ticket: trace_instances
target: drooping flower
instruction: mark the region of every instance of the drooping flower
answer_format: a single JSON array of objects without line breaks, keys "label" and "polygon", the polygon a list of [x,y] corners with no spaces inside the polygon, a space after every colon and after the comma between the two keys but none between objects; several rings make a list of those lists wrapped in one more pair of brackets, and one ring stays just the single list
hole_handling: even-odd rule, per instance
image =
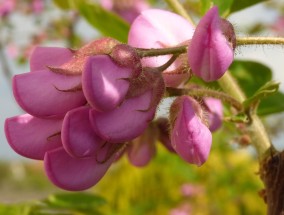
[{"label": "drooping flower", "polygon": [[197,26],[193,36],[189,44],[188,53],[188,61],[193,73],[197,76],[201,78],[206,82],[218,80],[226,71],[232,62],[234,55],[234,50],[236,42],[235,34],[232,26],[227,20],[221,19],[218,13],[218,8],[214,5],[202,18]]},{"label": "drooping flower", "polygon": [[[168,47],[177,46],[183,43],[188,40],[192,37],[194,31],[194,27],[188,21],[182,17],[176,14],[167,11],[156,9],[150,9],[142,12],[136,19],[132,24],[129,33],[128,40],[128,44],[135,47],[142,48],[164,48]],[[189,78],[189,68],[187,64],[187,60],[185,56],[181,55],[170,67],[163,72],[163,76],[166,86],[175,87],[179,85],[185,81]],[[167,55],[168,56],[149,57],[142,59],[143,66],[156,67],[160,66],[164,64],[169,60],[171,56]]]},{"label": "drooping flower", "polygon": [[144,0],[101,0],[101,2],[102,6],[108,10],[112,11],[120,16],[125,20],[130,23],[132,23],[139,14],[144,10],[149,8],[149,4]]},{"label": "drooping flower", "polygon": [[[6,136],[11,146],[20,154],[28,158],[44,160],[45,169],[50,180],[56,185],[64,189],[76,191],[86,189],[96,184],[103,176],[112,163],[120,156],[126,142],[131,140],[142,134],[154,117],[157,106],[164,93],[165,87],[161,74],[151,72],[147,70],[143,71],[140,61],[134,50],[125,45],[117,46],[117,42],[107,39],[103,39],[83,47],[76,51],[59,48],[36,48],[31,59],[31,72],[14,77],[14,94],[20,106],[30,114],[11,118],[6,120],[5,127]],[[145,147],[142,151],[145,156]]]},{"label": "drooping flower", "polygon": [[173,147],[180,156],[185,160],[190,163],[195,164],[199,166],[203,164],[207,159],[209,155],[210,150],[212,141],[212,135],[210,131],[203,121],[204,119],[204,114],[202,109],[200,105],[195,100],[188,96],[181,96],[176,99],[171,106],[170,115],[172,129],[171,130],[171,142]]}]

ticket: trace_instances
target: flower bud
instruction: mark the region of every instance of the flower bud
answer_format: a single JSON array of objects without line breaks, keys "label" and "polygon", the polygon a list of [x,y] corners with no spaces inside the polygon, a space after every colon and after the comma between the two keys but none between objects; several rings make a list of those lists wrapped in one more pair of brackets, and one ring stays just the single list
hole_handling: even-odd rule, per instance
[{"label": "flower bud", "polygon": [[188,52],[188,56],[189,64],[194,74],[202,79],[207,82],[213,81],[217,80],[222,77],[232,62],[234,57],[235,37],[234,31],[231,25],[221,19],[218,14],[218,8],[215,6],[209,10],[201,20],[197,26],[189,46]]},{"label": "flower bud", "polygon": [[176,99],[171,106],[170,115],[172,129],[171,130],[171,142],[173,147],[180,156],[185,160],[190,163],[200,166],[207,160],[210,151],[212,140],[212,136],[210,131],[207,127],[203,122],[203,112],[200,105],[195,100],[188,96],[181,96]]},{"label": "flower bud", "polygon": [[119,44],[114,47],[110,55],[111,57],[119,66],[129,68],[132,70],[132,77],[136,77],[139,76],[142,70],[142,66],[141,63],[140,58],[136,50],[132,47],[126,44]]}]

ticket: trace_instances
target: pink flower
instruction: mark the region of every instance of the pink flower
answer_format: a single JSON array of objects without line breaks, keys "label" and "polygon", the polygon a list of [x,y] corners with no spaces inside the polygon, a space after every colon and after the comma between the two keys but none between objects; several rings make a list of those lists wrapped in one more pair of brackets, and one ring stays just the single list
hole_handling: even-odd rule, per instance
[{"label": "pink flower", "polygon": [[127,22],[132,23],[137,16],[144,10],[149,8],[147,1],[143,0],[101,0],[101,3],[104,8],[108,10],[112,11],[120,16],[127,21]]},{"label": "pink flower", "polygon": [[170,127],[169,120],[166,118],[158,118],[156,121],[156,122],[158,129],[159,133],[159,137],[158,138],[161,143],[171,152],[175,152],[175,151],[171,143],[170,136]]},{"label": "pink flower", "polygon": [[132,73],[132,69],[128,68],[123,69],[118,65],[112,61],[110,57],[106,55],[97,55],[99,56],[90,57],[86,63],[82,78],[84,95],[85,95],[89,103],[92,107],[98,111],[107,111],[112,110],[121,104],[124,100],[129,88],[130,83],[127,79],[131,77]]},{"label": "pink flower", "polygon": [[171,131],[171,142],[173,147],[180,156],[185,160],[190,163],[200,166],[206,161],[209,155],[210,150],[212,141],[212,136],[210,131],[204,123],[204,115],[200,105],[193,99],[188,96],[182,96],[177,98],[174,102],[171,107],[170,114],[172,130]]},{"label": "pink flower", "polygon": [[42,0],[33,0],[32,3],[32,8],[34,13],[36,14],[40,14],[44,9],[44,1]]},{"label": "pink flower", "polygon": [[56,73],[49,70],[47,66],[60,66],[73,58],[73,53],[69,49],[63,48],[46,48],[40,47],[35,49],[31,57],[31,62],[30,64],[31,72],[14,76],[13,81],[13,92],[16,100],[21,107],[28,113],[34,116],[40,117],[59,116],[63,116],[68,111],[74,108],[84,105],[86,101],[82,91],[76,91],[75,88],[81,83],[81,76],[77,75],[70,76],[70,75]]},{"label": "pink flower", "polygon": [[6,119],[5,124],[5,132],[8,142],[13,149],[19,154],[23,156],[28,158],[42,160],[44,157],[44,155],[47,151],[52,150],[61,146],[61,141],[59,133],[60,133],[62,124],[62,119],[43,119],[32,116],[28,114],[17,116],[10,118]]},{"label": "pink flower", "polygon": [[127,152],[130,163],[134,165],[135,166],[142,167],[147,165],[155,155],[156,153],[156,149],[157,133],[156,126],[155,128],[154,124],[150,124],[147,128],[143,133],[143,134],[131,141],[129,144]]},{"label": "pink flower", "polygon": [[222,102],[218,99],[212,98],[206,97],[208,98],[203,98],[204,103],[207,110],[209,124],[209,128],[211,132],[213,132],[217,130],[222,126],[223,112],[223,107]]},{"label": "pink flower", "polygon": [[218,8],[215,6],[210,9],[200,21],[196,28],[193,36],[190,42],[188,52],[188,61],[193,73],[197,76],[208,82],[210,81],[214,81],[222,77],[232,62],[234,56],[235,36],[233,28],[231,24],[227,21],[220,18],[218,14]]},{"label": "pink flower", "polygon": [[[59,187],[67,190],[76,191],[86,189],[96,184],[102,177],[119,154],[123,144],[119,145],[115,144],[107,143],[102,144],[102,141],[98,141],[98,137],[96,137],[94,133],[90,133],[90,126],[86,127],[90,123],[86,119],[86,108],[83,107],[76,110],[69,112],[65,118],[63,124],[63,128],[61,132],[62,123],[63,119],[45,119],[37,118],[27,114],[6,119],[5,124],[5,133],[10,146],[20,155],[33,159],[44,160],[46,173],[52,182]],[[64,141],[66,148],[66,142],[70,141],[68,150],[63,149],[61,139]],[[94,140],[93,143],[89,141]],[[70,130],[66,129],[67,126]],[[90,156],[91,152],[93,156]],[[75,122],[80,121],[80,123]]]},{"label": "pink flower", "polygon": [[14,9],[16,5],[16,4],[15,0],[0,0],[0,17],[4,17],[10,14]]},{"label": "pink flower", "polygon": [[[132,24],[131,27],[128,38],[128,44],[135,47],[142,48],[164,48],[168,47],[177,46],[184,42],[188,40],[192,37],[194,31],[194,27],[188,21],[182,17],[176,14],[166,11],[155,9],[149,9],[151,10],[146,10],[141,13]],[[189,78],[189,69],[186,57],[181,56],[168,69],[163,72],[163,76],[166,86],[176,87]],[[157,67],[162,65],[166,63],[171,57],[167,55],[168,56],[150,57],[142,59],[143,66],[153,67]]]},{"label": "pink flower", "polygon": [[[108,157],[104,160],[100,161],[97,156],[81,159],[75,158],[70,156],[62,147],[55,149],[47,152],[44,157],[44,163],[46,172],[49,178],[54,184],[63,189],[73,191],[78,191],[87,189],[95,185],[104,175],[118,155],[119,153],[118,151],[112,152],[110,155],[108,152]],[[107,151],[112,150],[113,144],[111,148],[107,148],[106,147]],[[100,150],[105,151],[105,149],[103,148]],[[100,154],[100,152],[97,153]]]}]

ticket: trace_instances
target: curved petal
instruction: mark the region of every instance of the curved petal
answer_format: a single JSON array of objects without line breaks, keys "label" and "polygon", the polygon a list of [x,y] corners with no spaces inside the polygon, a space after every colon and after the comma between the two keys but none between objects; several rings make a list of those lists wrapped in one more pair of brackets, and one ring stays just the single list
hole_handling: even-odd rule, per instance
[{"label": "curved petal", "polygon": [[179,155],[185,160],[190,163],[195,164],[199,166],[203,164],[207,159],[209,155],[210,150],[212,141],[212,135],[209,129],[202,122],[200,118],[196,115],[195,110],[199,104],[191,98],[187,96],[182,96],[175,101],[179,102],[179,111],[175,120],[173,128],[171,134],[171,142],[174,148]]},{"label": "curved petal", "polygon": [[5,132],[8,142],[13,149],[19,154],[27,158],[43,160],[45,152],[57,148],[61,146],[61,139],[59,133],[61,129],[62,119],[43,119],[34,117],[28,114],[17,116],[10,118],[6,119],[5,124]]},{"label": "curved petal", "polygon": [[[150,9],[142,12],[140,16],[137,17],[131,26],[128,38],[128,44],[140,48],[162,48],[174,46],[178,45],[187,40],[191,39],[194,31],[194,27],[188,21],[182,17],[176,14],[167,11],[156,9]],[[158,57],[150,57],[141,59],[144,66],[154,67],[161,66],[169,60],[170,56],[160,56]],[[176,62],[169,67],[166,71],[172,71],[176,69],[181,63]],[[181,81],[177,84],[179,84],[183,81],[179,74],[173,74],[171,78],[174,78]],[[177,85],[171,85],[171,82],[166,80],[166,85],[174,87]]]},{"label": "curved petal", "polygon": [[223,115],[223,107],[222,102],[218,99],[207,97],[208,98],[204,98],[203,100],[206,106],[208,111],[208,115],[209,127],[210,131],[213,132],[217,130],[221,127],[222,123]]},{"label": "curved petal", "polygon": [[151,91],[148,91],[140,96],[125,100],[125,101],[122,105],[111,111],[107,112],[99,112],[95,110],[90,110],[90,120],[93,128],[99,136],[103,139],[109,142],[118,143],[129,141],[138,136],[145,130],[149,122],[154,118],[156,106],[147,111],[149,107],[151,102]]},{"label": "curved petal", "polygon": [[[28,113],[35,116],[39,117],[58,116],[63,116],[67,111],[85,104],[86,102],[82,91],[73,90],[80,85],[81,77],[79,76],[68,76],[47,71],[42,70],[37,72],[29,73],[22,74],[14,76],[13,81],[13,90],[14,96],[19,105]],[[63,90],[67,90],[66,92]]]},{"label": "curved petal", "polygon": [[218,14],[218,8],[215,6],[210,9],[200,21],[196,28],[195,32],[190,43],[188,50],[188,57],[189,63],[193,73],[197,76],[208,82],[217,80],[222,77],[232,62],[233,60],[234,54],[232,46],[224,34],[221,28],[221,20]]},{"label": "curved petal", "polygon": [[30,68],[31,72],[41,70],[43,70],[47,69],[47,66],[57,67],[60,66],[73,58],[73,54],[71,50],[66,48],[52,47],[36,47],[31,55],[30,60]]},{"label": "curved petal", "polygon": [[84,93],[88,101],[96,110],[101,111],[108,111],[113,109],[121,103],[124,99],[129,87],[129,82],[125,79],[131,77],[132,70],[128,68],[124,68],[120,67],[113,62],[109,56],[105,55],[101,55],[97,56],[91,57],[86,62],[82,77],[82,84]]},{"label": "curved petal", "polygon": [[52,182],[57,186],[63,189],[73,191],[78,191],[87,189],[95,185],[104,175],[114,160],[115,156],[113,156],[103,163],[98,163],[96,158],[90,158],[80,159],[72,157],[62,148],[57,149],[53,150],[46,153],[44,159],[45,170],[47,175]]},{"label": "curved petal", "polygon": [[89,119],[89,114],[90,108],[85,106],[86,107],[80,107],[76,109],[70,111],[65,115],[62,127],[62,131],[61,133],[62,139],[62,143],[64,148],[71,156],[80,158],[87,157],[95,156],[98,151],[104,142],[101,138],[96,135],[91,126]]}]

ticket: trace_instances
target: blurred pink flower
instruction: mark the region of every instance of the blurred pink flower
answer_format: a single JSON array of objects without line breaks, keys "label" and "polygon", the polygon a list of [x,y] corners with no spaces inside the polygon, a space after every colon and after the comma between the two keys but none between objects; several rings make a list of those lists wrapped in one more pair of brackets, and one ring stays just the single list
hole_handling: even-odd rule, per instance
[{"label": "blurred pink flower", "polygon": [[108,10],[112,11],[120,16],[127,21],[127,22],[132,23],[137,16],[144,10],[149,8],[149,5],[146,0],[101,0],[101,3],[104,8]]},{"label": "blurred pink flower", "polygon": [[14,0],[0,0],[0,17],[4,17],[10,14],[14,9],[16,5],[16,1]]},{"label": "blurred pink flower", "polygon": [[32,3],[32,9],[35,14],[40,14],[44,9],[44,0],[33,0]]}]

